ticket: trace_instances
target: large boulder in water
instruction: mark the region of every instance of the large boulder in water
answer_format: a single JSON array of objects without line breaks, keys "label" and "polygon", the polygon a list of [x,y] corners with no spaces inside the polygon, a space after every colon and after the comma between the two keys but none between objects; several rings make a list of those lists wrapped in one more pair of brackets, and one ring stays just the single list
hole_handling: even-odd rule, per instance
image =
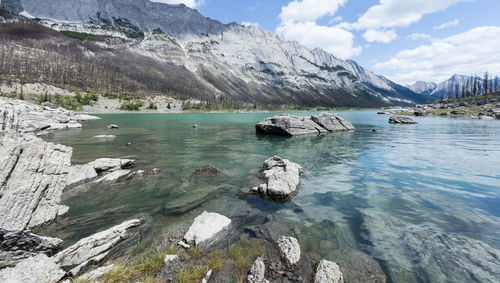
[{"label": "large boulder in water", "polygon": [[251,192],[257,193],[263,198],[267,197],[271,200],[277,202],[285,202],[290,200],[295,193],[300,183],[300,177],[304,172],[301,166],[286,159],[283,159],[277,156],[274,156],[264,162],[260,175],[260,178],[264,180],[265,182],[251,189]]},{"label": "large boulder in water", "polygon": [[293,115],[279,115],[266,118],[258,123],[256,126],[257,133],[279,135],[290,136],[310,134],[317,134],[340,131],[346,131],[355,129],[352,124],[338,115],[326,112],[324,112],[317,115],[306,117],[301,117]]},{"label": "large boulder in water", "polygon": [[389,120],[389,123],[394,124],[417,124],[417,122],[412,119],[408,117],[402,116],[391,116]]}]

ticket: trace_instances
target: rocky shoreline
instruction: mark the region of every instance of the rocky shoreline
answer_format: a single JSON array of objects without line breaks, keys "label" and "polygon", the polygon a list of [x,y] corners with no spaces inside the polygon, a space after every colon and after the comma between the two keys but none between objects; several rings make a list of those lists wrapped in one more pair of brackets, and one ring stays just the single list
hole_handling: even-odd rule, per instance
[{"label": "rocky shoreline", "polygon": [[416,105],[415,107],[387,109],[382,111],[379,111],[378,114],[385,115],[399,115],[422,116],[460,117],[468,117],[473,119],[488,120],[500,119],[500,98],[483,98],[485,99],[449,101],[437,101],[432,103],[421,105]]},{"label": "rocky shoreline", "polygon": [[159,169],[130,171],[136,160],[103,158],[83,165],[71,165],[72,148],[47,142],[36,136],[46,131],[77,128],[83,127],[79,122],[97,119],[93,116],[81,115],[62,109],[53,109],[47,106],[39,106],[20,101],[0,97],[0,177],[0,242],[0,268],[8,267],[0,271],[0,282],[56,282],[68,275],[75,275],[89,265],[101,262],[115,246],[127,239],[128,231],[140,225],[143,221],[138,219],[129,221],[81,240],[76,244],[55,254],[63,241],[56,238],[43,237],[33,234],[29,230],[36,230],[56,220],[66,214],[69,208],[61,204],[61,197],[64,192],[78,186],[92,181],[101,183],[103,179],[113,182],[121,182],[151,174],[159,174]]},{"label": "rocky shoreline", "polygon": [[[80,121],[89,121],[97,118],[86,115],[79,115],[61,108],[53,109],[49,106],[38,106],[23,101],[0,98],[0,193],[0,213],[4,216],[0,220],[0,282],[55,282],[75,278],[95,280],[113,271],[113,265],[105,264],[125,243],[135,239],[145,224],[145,218],[128,220],[116,226],[81,239],[73,245],[61,250],[62,239],[39,236],[31,232],[52,223],[67,213],[70,208],[61,204],[62,195],[72,191],[78,192],[90,186],[121,183],[160,173],[160,169],[144,170],[132,170],[136,160],[103,158],[81,165],[71,165],[72,147],[46,142],[38,137],[52,130],[82,128]],[[338,264],[326,261],[315,262],[301,257],[298,239],[285,235],[275,241],[259,240],[269,248],[252,258],[253,265],[246,270],[248,282],[273,282],[302,282],[305,278],[320,282],[328,278],[329,282],[344,282]],[[154,275],[172,280],[179,276],[187,263],[183,261],[188,253],[191,258],[193,249],[211,256],[228,242],[245,236],[234,232],[231,218],[215,213],[205,212],[195,218],[191,226],[181,238],[183,229],[174,233],[172,244],[181,248],[177,253],[164,256],[162,270]],[[258,186],[258,192],[273,201],[282,201],[291,197],[299,185],[299,177],[304,171],[299,165],[277,156],[265,161],[262,173],[264,183]],[[351,124],[340,118],[320,114],[318,120],[333,127]],[[223,271],[209,269],[202,282],[218,282],[217,277],[229,275]],[[209,165],[196,171],[194,175],[215,174],[229,174],[225,171]],[[266,276],[266,269],[276,271]],[[262,249],[256,248],[254,252]]]}]

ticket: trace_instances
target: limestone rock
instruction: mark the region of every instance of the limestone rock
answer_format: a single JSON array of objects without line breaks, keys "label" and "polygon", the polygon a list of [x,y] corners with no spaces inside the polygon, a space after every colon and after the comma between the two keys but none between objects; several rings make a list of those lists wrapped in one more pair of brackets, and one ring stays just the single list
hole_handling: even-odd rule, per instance
[{"label": "limestone rock", "polygon": [[53,259],[44,254],[40,254],[33,257],[28,258],[20,262],[14,267],[0,270],[0,282],[7,283],[16,283],[21,282],[25,283],[54,282],[58,282],[67,274],[55,263]]},{"label": "limestone rock", "polygon": [[112,125],[108,125],[107,128],[110,129],[119,129],[119,126],[114,124],[110,124]]},{"label": "limestone rock", "polygon": [[93,183],[106,184],[110,184],[118,182],[120,179],[127,175],[132,171],[129,170],[116,170],[118,171],[114,171],[94,181],[93,182]]},{"label": "limestone rock", "polygon": [[78,114],[80,115],[75,115],[74,118],[75,120],[80,121],[86,121],[97,120],[101,119],[100,117],[88,115],[86,114]]},{"label": "limestone rock", "polygon": [[316,134],[339,131],[353,130],[354,126],[349,122],[345,120],[340,116],[336,114],[332,114],[327,112],[324,112],[319,114],[308,117],[302,117],[291,115],[279,115],[266,118],[258,123],[256,126],[257,133],[290,136],[310,134]]},{"label": "limestone rock", "polygon": [[0,227],[7,229],[22,229],[30,227],[36,227],[49,222],[68,211],[68,207],[60,205],[62,192],[66,185],[72,151],[70,147],[48,143],[31,135],[22,136],[14,135],[7,135],[0,139],[0,216]]},{"label": "limestone rock", "polygon": [[197,246],[205,242],[209,242],[219,233],[228,228],[231,223],[230,219],[220,214],[216,213],[210,213],[205,211],[195,218],[193,223],[188,230],[184,236],[184,241],[188,244],[193,244],[193,243]]},{"label": "limestone rock", "polygon": [[135,164],[135,160],[131,159],[121,159],[105,158],[101,158],[89,163],[88,164],[94,168],[97,173],[105,172],[110,172],[115,171],[121,169],[126,169],[131,167]]},{"label": "limestone rock", "polygon": [[113,248],[123,241],[133,236],[136,227],[137,227],[143,222],[139,219],[133,219],[122,223],[109,229],[92,235],[82,239],[73,245],[58,253],[53,257],[54,261],[62,268],[69,271],[69,274],[74,276],[78,274],[87,267],[102,262],[109,254]]},{"label": "limestone rock", "polygon": [[0,227],[0,268],[12,265],[23,259],[34,256],[39,253],[46,253],[50,254],[58,248],[62,242],[62,240],[57,238],[44,237],[33,234],[28,230],[7,230]]},{"label": "limestone rock", "polygon": [[391,116],[389,120],[389,123],[394,124],[417,124],[417,122],[412,119],[408,117],[402,116]]},{"label": "limestone rock", "polygon": [[334,262],[325,260],[321,260],[318,264],[316,268],[316,273],[314,279],[314,283],[343,283],[343,275],[338,265]]},{"label": "limestone rock", "polygon": [[282,202],[289,201],[295,193],[300,183],[300,177],[304,172],[301,166],[286,159],[283,159],[277,156],[274,156],[264,162],[260,176],[265,182],[256,187],[252,188],[251,191],[257,193],[262,197],[268,197],[271,201]]},{"label": "limestone rock", "polygon": [[164,259],[164,264],[167,264],[176,260],[179,258],[177,255],[166,255]]},{"label": "limestone rock", "polygon": [[297,239],[292,237],[282,236],[276,243],[277,249],[283,261],[287,266],[291,268],[295,266],[299,261],[301,256],[299,243],[298,243]]},{"label": "limestone rock", "polygon": [[265,275],[266,267],[263,260],[259,257],[258,257],[253,264],[250,270],[250,272],[247,278],[247,282],[250,283],[268,283],[269,281],[265,279]]}]

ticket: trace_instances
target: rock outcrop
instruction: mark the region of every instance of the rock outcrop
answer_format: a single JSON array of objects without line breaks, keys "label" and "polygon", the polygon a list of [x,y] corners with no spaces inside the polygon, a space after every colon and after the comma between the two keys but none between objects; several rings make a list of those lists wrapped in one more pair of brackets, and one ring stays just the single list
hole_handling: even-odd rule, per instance
[{"label": "rock outcrop", "polygon": [[193,244],[197,246],[201,245],[206,246],[217,240],[218,236],[228,229],[231,223],[231,220],[225,216],[217,213],[210,213],[205,211],[195,218],[193,223],[188,230],[184,236],[184,244],[190,245]]},{"label": "rock outcrop", "polygon": [[286,159],[283,159],[277,156],[274,156],[264,162],[261,172],[259,177],[265,182],[251,189],[251,192],[258,193],[262,198],[266,197],[275,202],[285,202],[291,200],[297,189],[300,183],[300,177],[304,172],[301,166]]},{"label": "rock outcrop", "polygon": [[28,230],[7,230],[0,227],[0,268],[7,266],[15,265],[19,261],[26,258],[34,256],[39,253],[45,253],[50,255],[53,252],[59,247],[63,240],[56,238],[44,237],[33,234]]},{"label": "rock outcrop", "polygon": [[266,118],[258,123],[256,126],[257,133],[277,135],[290,136],[313,134],[318,134],[332,132],[354,130],[354,126],[349,122],[337,114],[333,114],[326,112],[324,112],[317,115],[306,117],[302,117],[291,115],[279,115]]},{"label": "rock outcrop", "polygon": [[15,135],[7,135],[0,139],[0,216],[0,227],[7,229],[20,229],[36,227],[44,224],[67,212],[68,207],[60,204],[62,192],[66,185],[67,176],[69,171],[72,152],[70,147],[48,143],[32,135],[19,136]]},{"label": "rock outcrop", "polygon": [[67,274],[55,263],[53,259],[44,254],[39,254],[39,255],[25,259],[14,267],[0,270],[0,282],[9,283],[16,283],[20,282],[27,283],[52,282],[58,282]]},{"label": "rock outcrop", "polygon": [[334,262],[325,260],[321,260],[317,265],[314,278],[314,283],[343,283],[343,275],[338,265]]},{"label": "rock outcrop", "polygon": [[137,227],[141,225],[143,221],[140,219],[133,219],[122,223],[107,230],[103,231],[82,239],[73,245],[56,254],[53,258],[55,263],[59,265],[62,269],[68,270],[68,274],[72,276],[77,275],[89,266],[99,263],[106,259],[111,252],[113,248],[125,240],[131,238],[135,233]]},{"label": "rock outcrop", "polygon": [[44,130],[56,130],[72,128],[80,128],[83,126],[76,121],[85,121],[97,118],[89,115],[77,115],[73,112],[62,108],[53,109],[49,107],[40,106],[23,101],[0,97],[0,131],[21,133],[41,131]]},{"label": "rock outcrop", "polygon": [[292,237],[282,236],[276,243],[276,247],[283,261],[287,267],[292,268],[299,262],[301,256],[300,247],[297,239]]},{"label": "rock outcrop", "polygon": [[417,124],[417,122],[412,119],[408,117],[402,116],[391,116],[389,120],[389,123],[394,124]]}]

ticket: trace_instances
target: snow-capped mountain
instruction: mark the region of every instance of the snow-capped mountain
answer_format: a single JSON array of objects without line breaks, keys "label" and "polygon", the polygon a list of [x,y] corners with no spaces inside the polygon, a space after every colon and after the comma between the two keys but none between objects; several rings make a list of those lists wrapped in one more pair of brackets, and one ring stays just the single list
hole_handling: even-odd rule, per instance
[{"label": "snow-capped mountain", "polygon": [[[407,88],[365,69],[352,60],[342,60],[321,49],[309,50],[296,42],[284,41],[276,33],[259,28],[239,25],[235,23],[227,24],[205,17],[195,10],[182,5],[171,5],[140,0],[3,0],[2,4],[5,8],[25,16],[42,19],[41,23],[52,29],[98,35],[101,40],[94,43],[100,48],[133,54],[178,71],[189,74],[205,97],[210,96],[216,99],[227,97],[231,99],[260,104],[296,104],[342,106],[370,106],[396,104],[410,104],[427,99]],[[105,52],[94,51],[82,51],[85,56],[104,56]]]},{"label": "snow-capped mountain", "polygon": [[427,95],[431,94],[438,86],[438,84],[431,82],[418,81],[411,85],[407,87],[416,93],[420,94]]}]

